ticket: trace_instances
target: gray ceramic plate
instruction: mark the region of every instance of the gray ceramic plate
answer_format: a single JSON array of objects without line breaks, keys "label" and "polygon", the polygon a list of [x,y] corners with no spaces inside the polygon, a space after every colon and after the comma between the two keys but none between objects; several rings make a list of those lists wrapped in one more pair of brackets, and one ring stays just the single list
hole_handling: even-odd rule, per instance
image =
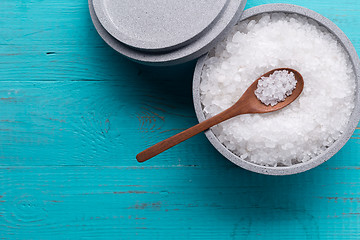
[{"label": "gray ceramic plate", "polygon": [[93,0],[94,9],[97,17],[104,28],[117,40],[130,46],[145,51],[168,51],[185,45],[201,36],[201,34],[209,30],[222,14],[230,0],[209,0],[205,1],[191,0],[134,0],[128,1],[106,0]]},{"label": "gray ceramic plate", "polygon": [[173,65],[183,63],[195,59],[208,52],[218,41],[222,39],[224,35],[228,33],[232,26],[237,22],[241,15],[246,4],[246,0],[230,0],[223,11],[220,17],[212,25],[211,29],[202,35],[193,42],[175,50],[163,53],[156,53],[140,51],[125,44],[119,41],[110,34],[102,25],[96,15],[93,5],[93,0],[88,0],[91,17],[95,27],[99,34],[109,46],[125,56],[131,59],[145,64],[161,66],[168,65]]},{"label": "gray ceramic plate", "polygon": [[[257,165],[241,159],[230,151],[223,145],[219,141],[211,130],[205,132],[206,136],[213,146],[225,157],[235,164],[245,169],[259,173],[273,175],[287,175],[299,173],[308,170],[317,166],[329,159],[342,148],[352,135],[360,119],[360,97],[359,93],[360,87],[360,61],[355,49],[350,41],[342,31],[332,22],[330,20],[315,12],[305,8],[293,5],[283,4],[269,4],[267,5],[263,5],[249,9],[244,12],[240,21],[244,20],[259,14],[273,12],[294,13],[308,17],[314,20],[326,28],[338,38],[338,40],[343,46],[349,55],[356,75],[356,93],[355,106],[346,129],[342,136],[325,151],[320,155],[312,159],[307,162],[294,165],[287,167],[268,167]],[[193,92],[194,104],[197,117],[200,123],[206,119],[205,118],[200,100],[200,93],[199,89],[201,74],[206,56],[203,56],[197,63],[194,75],[193,88]]]}]

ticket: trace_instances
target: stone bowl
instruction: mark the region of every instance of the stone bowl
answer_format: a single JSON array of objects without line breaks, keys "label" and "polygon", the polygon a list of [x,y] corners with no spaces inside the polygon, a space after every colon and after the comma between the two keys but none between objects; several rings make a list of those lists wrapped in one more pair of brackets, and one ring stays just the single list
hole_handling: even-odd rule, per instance
[{"label": "stone bowl", "polygon": [[[108,26],[108,30],[101,24],[109,21],[104,19],[104,14],[97,15],[95,8],[102,1],[98,0],[88,0],[88,4],[91,18],[96,29],[101,38],[112,48],[121,54],[134,61],[144,64],[154,66],[165,66],[181,64],[195,59],[205,54],[215,45],[221,40],[223,36],[229,32],[231,28],[237,21],[240,17],[246,4],[246,0],[227,0],[226,6],[223,10],[210,25],[197,36],[188,41],[180,43],[177,47],[166,47],[160,42],[156,42],[156,45],[164,47],[159,51],[155,51],[151,46],[146,48],[140,48],[141,42],[131,41],[131,39],[127,39],[127,44],[118,40],[112,34],[120,36],[122,32],[117,32],[117,29],[112,29]],[[204,21],[201,16],[194,15],[190,21]],[[177,29],[180,35],[185,30],[184,36],[185,34],[192,31],[185,28]],[[170,4],[165,4],[164,9],[170,8],[174,8],[174,6],[167,6]],[[107,2],[111,3],[117,5],[116,1],[109,1]],[[120,9],[118,14],[121,14],[124,9]],[[123,1],[117,1],[123,4],[128,4]],[[152,26],[142,26],[147,29]],[[174,11],[174,13],[181,14],[181,12]],[[176,15],[173,15],[174,19],[178,19]],[[202,1],[203,4],[211,1]],[[199,9],[200,13],[203,9]],[[160,1],[154,1],[155,3]],[[197,4],[194,5],[196,8]]]},{"label": "stone bowl", "polygon": [[[268,167],[255,164],[242,159],[230,151],[221,143],[210,129],[204,133],[212,145],[226,158],[235,164],[245,169],[258,173],[270,175],[290,175],[306,171],[315,167],[323,163],[329,159],[342,148],[349,139],[355,130],[360,118],[360,97],[359,93],[360,87],[360,60],[353,45],[347,37],[333,22],[321,15],[311,10],[299,6],[287,4],[266,4],[246,10],[239,21],[242,21],[262,13],[282,12],[283,13],[293,13],[307,17],[314,20],[322,26],[328,29],[339,41],[347,52],[353,65],[356,77],[355,107],[351,115],[348,125],[346,129],[339,139],[335,142],[321,154],[306,162],[284,167]],[[197,117],[200,123],[205,120],[205,119],[200,98],[200,91],[199,87],[201,79],[201,74],[207,55],[201,57],[198,61],[195,69],[193,81],[193,95],[194,105]]]}]

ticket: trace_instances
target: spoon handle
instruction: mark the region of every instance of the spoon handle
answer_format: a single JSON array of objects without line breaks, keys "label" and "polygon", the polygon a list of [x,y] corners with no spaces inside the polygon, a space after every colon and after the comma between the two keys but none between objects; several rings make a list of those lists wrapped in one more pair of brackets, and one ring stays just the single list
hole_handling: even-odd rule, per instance
[{"label": "spoon handle", "polygon": [[235,108],[230,108],[200,123],[188,129],[158,143],[139,153],[135,158],[140,162],[144,162],[149,159],[176,145],[192,137],[205,130],[206,130],[215,125],[231,118],[239,114]]}]

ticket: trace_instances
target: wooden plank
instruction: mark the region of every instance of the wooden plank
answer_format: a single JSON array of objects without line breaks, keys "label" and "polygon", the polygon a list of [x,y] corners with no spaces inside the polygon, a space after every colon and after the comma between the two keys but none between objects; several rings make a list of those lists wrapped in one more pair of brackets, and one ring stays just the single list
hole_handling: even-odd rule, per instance
[{"label": "wooden plank", "polygon": [[[127,79],[131,81],[138,78],[143,73],[156,78],[167,77],[171,76],[174,81],[182,81],[186,77],[191,76],[193,71],[193,64],[186,64],[181,66],[162,68],[153,68],[140,65],[128,60],[107,46],[97,33],[90,18],[87,2],[66,0],[42,1],[38,0],[21,2],[10,0],[1,0],[0,9],[6,10],[6,14],[0,14],[0,26],[7,26],[0,28],[0,80],[23,81],[55,80],[60,81],[91,81]],[[173,74],[180,71],[186,74]]]},{"label": "wooden plank", "polygon": [[[77,82],[2,82],[0,89],[0,104],[2,111],[0,118],[0,137],[3,143],[0,147],[1,165],[125,165],[137,165],[135,158],[136,153],[154,143],[196,123],[196,118],[191,106],[191,82],[177,82],[165,80],[156,80],[149,82],[145,79],[135,81]],[[188,155],[202,148],[205,150],[209,145],[202,146],[205,140],[203,136],[200,144],[194,138],[185,146],[181,146],[171,153],[171,155],[184,151],[187,146],[195,145],[193,149],[189,149]],[[132,161],[125,163],[121,161],[121,156]],[[179,159],[174,158],[171,164],[178,163]],[[184,157],[179,154],[181,160]]]},{"label": "wooden plank", "polygon": [[2,183],[0,189],[0,237],[26,239],[33,235],[35,239],[49,239],[56,236],[66,239],[82,238],[151,239],[186,239],[190,238],[227,239],[259,238],[264,239],[346,239],[350,236],[360,238],[359,211],[360,194],[359,187],[358,168],[345,168],[328,171],[324,166],[307,173],[285,177],[273,177],[256,174],[233,167],[227,168],[191,168],[181,167],[164,169],[151,167],[142,169],[123,167],[70,167],[0,167],[0,179]]},{"label": "wooden plank", "polygon": [[[0,14],[0,26],[7,26],[0,28],[0,80],[28,81],[33,80],[57,80],[61,81],[74,80],[115,80],[125,78],[132,79],[137,77],[140,66],[129,61],[108,47],[98,35],[91,22],[86,1],[57,0],[47,1],[34,0],[28,1],[2,0],[0,4],[0,9],[6,9],[6,14]],[[356,30],[360,24],[358,0],[347,0],[345,4],[334,1],[309,1],[284,0],[279,2],[301,5],[317,11],[335,22],[349,37],[353,42],[356,48],[360,50],[360,32]],[[257,0],[248,2],[247,8],[262,4],[278,2],[274,0]],[[172,77],[181,81],[181,75],[173,75]],[[193,71],[189,67],[187,71]]]},{"label": "wooden plank", "polygon": [[[80,81],[70,82],[14,82],[4,81],[0,86],[0,106],[2,110],[0,117],[0,138],[2,142],[0,149],[0,165],[19,166],[86,165],[121,166],[139,166],[135,159],[136,154],[147,147],[180,131],[197,123],[192,107],[191,96],[191,83],[168,81],[167,79],[154,81],[150,84],[146,84],[147,79],[128,82],[124,79],[119,81],[85,82]],[[209,145],[203,133],[158,156],[144,165],[202,165],[210,164],[218,167],[227,161]],[[346,149],[346,158],[356,159],[360,152],[359,130],[356,130]],[[200,159],[193,162],[194,157]]]}]

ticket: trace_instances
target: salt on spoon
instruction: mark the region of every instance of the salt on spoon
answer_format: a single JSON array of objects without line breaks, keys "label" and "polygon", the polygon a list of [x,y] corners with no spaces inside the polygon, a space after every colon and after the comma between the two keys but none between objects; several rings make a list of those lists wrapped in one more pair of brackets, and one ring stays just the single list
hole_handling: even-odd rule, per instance
[{"label": "salt on spoon", "polygon": [[[304,85],[303,79],[300,73],[295,70],[288,68],[283,68],[279,69],[275,69],[266,73],[256,80],[252,84],[234,105],[222,112],[188,129],[173,136],[158,143],[139,153],[136,157],[139,162],[143,162],[178,144],[211,127],[229,119],[242,114],[259,113],[267,113],[279,110],[293,102],[302,92]],[[276,81],[279,80],[281,84]]]},{"label": "salt on spoon", "polygon": [[266,105],[274,106],[279,102],[284,101],[287,97],[291,95],[296,86],[297,81],[296,81],[294,73],[286,70],[277,70],[267,77],[263,76],[258,80],[257,89],[255,90],[255,94],[260,101]]}]

